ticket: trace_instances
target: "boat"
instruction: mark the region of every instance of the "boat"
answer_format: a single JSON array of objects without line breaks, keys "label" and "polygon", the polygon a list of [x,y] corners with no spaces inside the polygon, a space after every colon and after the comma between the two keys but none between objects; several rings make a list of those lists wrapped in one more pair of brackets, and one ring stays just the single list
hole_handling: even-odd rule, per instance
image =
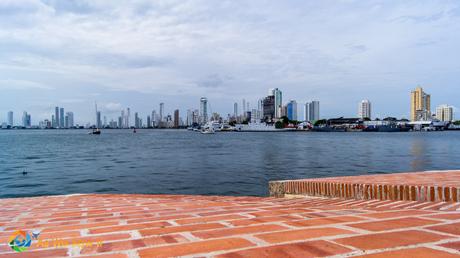
[{"label": "boat", "polygon": [[264,123],[250,123],[246,124],[236,124],[234,130],[234,131],[239,132],[281,132],[292,131],[296,131],[296,128],[283,128],[279,129],[275,127],[275,125]]},{"label": "boat", "polygon": [[93,129],[90,133],[89,131],[89,134],[100,135],[101,134],[101,130],[99,128],[95,128],[97,129]]},{"label": "boat", "polygon": [[202,134],[214,134],[215,132],[213,128],[211,127],[207,127],[209,128],[206,128],[202,130],[201,131]]}]

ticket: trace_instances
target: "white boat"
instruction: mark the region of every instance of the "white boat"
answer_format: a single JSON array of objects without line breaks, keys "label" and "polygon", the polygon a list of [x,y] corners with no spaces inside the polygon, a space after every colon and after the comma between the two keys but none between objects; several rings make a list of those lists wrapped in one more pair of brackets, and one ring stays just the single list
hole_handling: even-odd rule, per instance
[{"label": "white boat", "polygon": [[290,131],[294,131],[297,129],[295,128],[289,128],[277,129],[274,125],[270,125],[265,123],[250,123],[248,124],[236,124],[235,127],[235,131],[240,132],[279,132]]},{"label": "white boat", "polygon": [[205,128],[202,130],[201,131],[202,134],[214,134],[215,132],[215,130],[211,127],[207,127],[209,128]]}]

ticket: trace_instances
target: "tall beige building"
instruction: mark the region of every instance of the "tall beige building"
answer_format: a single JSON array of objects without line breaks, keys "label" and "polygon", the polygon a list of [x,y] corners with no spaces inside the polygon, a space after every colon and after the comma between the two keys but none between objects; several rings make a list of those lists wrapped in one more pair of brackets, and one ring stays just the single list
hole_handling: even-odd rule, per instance
[{"label": "tall beige building", "polygon": [[430,95],[425,93],[421,87],[417,87],[414,91],[411,92],[411,121],[418,121],[429,120],[431,116],[431,104]]},{"label": "tall beige building", "polygon": [[440,105],[442,106],[438,106],[436,110],[436,118],[441,121],[448,122],[454,121],[453,120],[453,108],[452,106],[444,105]]}]

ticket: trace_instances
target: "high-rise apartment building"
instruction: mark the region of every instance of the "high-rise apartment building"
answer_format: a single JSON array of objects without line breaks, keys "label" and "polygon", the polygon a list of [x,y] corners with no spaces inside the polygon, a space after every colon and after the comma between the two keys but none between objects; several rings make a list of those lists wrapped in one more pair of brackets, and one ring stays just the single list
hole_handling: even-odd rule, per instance
[{"label": "high-rise apartment building", "polygon": [[163,120],[164,114],[164,103],[160,103],[159,118],[159,122],[160,124]]},{"label": "high-rise apartment building", "polygon": [[364,118],[368,118],[371,119],[371,102],[368,100],[363,100],[359,103],[358,108],[358,117],[364,119]]},{"label": "high-rise apartment building", "polygon": [[286,109],[287,116],[289,120],[297,120],[297,102],[294,100],[292,100],[287,104]]},{"label": "high-rise apartment building", "polygon": [[54,128],[58,128],[59,126],[59,117],[60,119],[59,112],[59,107],[55,107],[55,113],[54,118],[55,118],[53,122],[53,126]]},{"label": "high-rise apartment building", "polygon": [[200,123],[204,124],[207,123],[208,119],[207,103],[207,99],[206,97],[202,97],[200,100]]},{"label": "high-rise apartment building", "polygon": [[97,111],[96,114],[96,127],[98,128],[102,128],[101,112],[99,111]]},{"label": "high-rise apartment building", "polygon": [[179,111],[177,108],[174,112],[174,128],[179,128],[179,120],[180,122],[179,117]]},{"label": "high-rise apartment building", "polygon": [[438,106],[436,110],[436,118],[441,121],[448,122],[450,122],[454,120],[453,113],[453,107],[448,105],[440,105],[442,106]]},{"label": "high-rise apartment building", "polygon": [[138,112],[135,112],[135,118],[134,116],[135,121],[134,119],[135,123],[135,127],[138,128],[140,127],[139,122],[140,124],[139,115],[138,117]]},{"label": "high-rise apartment building", "polygon": [[318,101],[310,101],[312,102],[307,102],[305,105],[305,110],[304,118],[305,116],[305,121],[309,121],[311,122],[316,121],[320,119],[320,102]]},{"label": "high-rise apartment building", "polygon": [[70,128],[74,126],[74,116],[73,112],[68,112],[66,113],[65,122],[66,120],[65,126],[66,128]]},{"label": "high-rise apartment building", "polygon": [[65,128],[65,117],[64,108],[60,108],[59,121],[59,127],[61,128]]},{"label": "high-rise apartment building", "polygon": [[238,105],[236,101],[234,104],[234,116],[235,118],[238,117]]},{"label": "high-rise apartment building", "polygon": [[414,91],[411,92],[411,121],[425,121],[430,119],[431,115],[431,97],[430,95],[425,93],[421,87],[417,87]]},{"label": "high-rise apartment building", "polygon": [[269,90],[269,96],[274,96],[275,112],[275,118],[278,119],[283,115],[281,115],[282,111],[282,91],[277,88],[275,88]]},{"label": "high-rise apartment building", "polygon": [[23,112],[22,123],[23,127],[30,128],[31,126],[31,118],[30,114],[29,114],[25,111]]},{"label": "high-rise apartment building", "polygon": [[263,101],[263,120],[266,122],[273,122],[273,121],[275,118],[276,111],[274,110],[276,109],[275,104],[275,97],[274,95],[270,95],[266,97],[265,97]]},{"label": "high-rise apartment building", "polygon": [[13,111],[9,111],[7,116],[8,118],[8,120],[7,125],[11,127],[15,126],[14,125],[14,122]]}]

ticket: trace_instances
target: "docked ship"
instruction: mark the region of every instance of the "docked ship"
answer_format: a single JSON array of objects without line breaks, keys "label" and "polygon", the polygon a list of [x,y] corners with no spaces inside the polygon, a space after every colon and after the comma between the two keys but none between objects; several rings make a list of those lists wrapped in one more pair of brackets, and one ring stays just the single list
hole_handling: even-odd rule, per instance
[{"label": "docked ship", "polygon": [[247,124],[236,124],[235,127],[234,131],[239,132],[281,132],[292,131],[296,131],[296,128],[286,128],[278,129],[273,125],[265,123],[249,123]]}]

